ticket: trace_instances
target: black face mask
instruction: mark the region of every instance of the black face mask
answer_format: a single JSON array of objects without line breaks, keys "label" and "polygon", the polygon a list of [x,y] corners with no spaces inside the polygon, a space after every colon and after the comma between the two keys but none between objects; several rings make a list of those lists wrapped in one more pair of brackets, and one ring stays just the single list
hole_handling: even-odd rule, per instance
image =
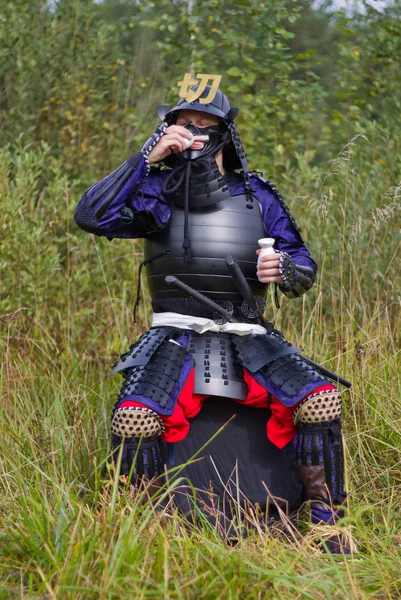
[{"label": "black face mask", "polygon": [[204,142],[203,148],[199,150],[191,150],[191,147],[180,154],[184,160],[195,160],[202,157],[210,156],[214,156],[213,150],[218,148],[225,140],[228,135],[227,127],[222,123],[202,128],[197,127],[191,122],[183,126],[195,136],[208,136],[209,140]]}]

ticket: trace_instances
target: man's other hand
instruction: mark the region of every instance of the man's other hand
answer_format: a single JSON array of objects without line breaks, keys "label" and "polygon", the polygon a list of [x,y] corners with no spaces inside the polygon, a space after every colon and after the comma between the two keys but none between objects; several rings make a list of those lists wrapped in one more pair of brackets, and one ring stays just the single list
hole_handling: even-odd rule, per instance
[{"label": "man's other hand", "polygon": [[[284,280],[280,274],[279,268],[280,256],[280,252],[275,254],[267,255],[261,258],[261,261],[257,265],[257,271],[256,271],[258,279],[263,283],[273,283],[284,284]],[[259,255],[260,249],[255,252]]]},{"label": "man's other hand", "polygon": [[165,129],[165,133],[163,136],[148,155],[148,160],[150,164],[158,163],[168,156],[173,153],[185,151],[187,147],[186,140],[191,140],[193,136],[188,130],[181,126],[173,125]]}]

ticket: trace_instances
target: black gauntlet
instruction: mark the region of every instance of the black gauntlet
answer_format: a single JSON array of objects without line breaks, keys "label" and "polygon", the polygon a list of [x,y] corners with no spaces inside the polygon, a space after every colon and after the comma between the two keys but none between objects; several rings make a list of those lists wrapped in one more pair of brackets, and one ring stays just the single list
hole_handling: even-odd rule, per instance
[{"label": "black gauntlet", "polygon": [[312,268],[294,263],[290,255],[285,252],[280,252],[279,272],[284,281],[284,284],[279,286],[282,292],[289,298],[296,298],[301,296],[312,287],[315,279],[315,273]]}]

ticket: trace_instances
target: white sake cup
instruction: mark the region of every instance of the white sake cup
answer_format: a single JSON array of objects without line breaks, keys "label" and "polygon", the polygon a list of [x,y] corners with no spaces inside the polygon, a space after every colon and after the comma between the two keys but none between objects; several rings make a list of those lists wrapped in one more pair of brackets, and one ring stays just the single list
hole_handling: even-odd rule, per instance
[{"label": "white sake cup", "polygon": [[268,255],[276,254],[276,253],[273,247],[275,240],[274,238],[263,238],[258,240],[258,243],[261,249],[261,250],[258,256],[258,263],[259,263],[262,257]]},{"label": "white sake cup", "polygon": [[273,247],[275,240],[274,238],[263,238],[258,240],[258,243],[261,249],[261,250],[258,257],[258,263],[262,257],[267,255],[271,255],[276,253]]}]

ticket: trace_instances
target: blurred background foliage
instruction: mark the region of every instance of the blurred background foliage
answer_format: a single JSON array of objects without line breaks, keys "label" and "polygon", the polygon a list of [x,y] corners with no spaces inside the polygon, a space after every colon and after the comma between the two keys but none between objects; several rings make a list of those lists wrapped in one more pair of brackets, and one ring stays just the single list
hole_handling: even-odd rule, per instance
[{"label": "blurred background foliage", "polygon": [[[178,91],[176,83],[192,64],[194,72],[214,72],[223,74],[223,89],[241,110],[237,121],[252,164],[264,170],[272,177],[297,165],[296,154],[311,153],[310,160],[314,165],[330,159],[355,133],[363,131],[372,123],[392,131],[394,139],[399,139],[401,22],[399,1],[378,10],[366,2],[359,3],[358,10],[335,10],[330,3],[316,5],[309,0],[277,0],[266,2],[255,0],[211,0],[205,3],[189,0],[108,0],[98,3],[88,0],[61,0],[50,3],[44,0],[3,0],[0,4],[0,132],[2,145],[22,137],[24,143],[37,145],[44,141],[51,147],[51,155],[60,158],[64,171],[88,182],[110,169],[139,148],[156,125],[155,109],[159,103],[173,103]],[[388,167],[392,178],[400,167],[398,155]]]}]

